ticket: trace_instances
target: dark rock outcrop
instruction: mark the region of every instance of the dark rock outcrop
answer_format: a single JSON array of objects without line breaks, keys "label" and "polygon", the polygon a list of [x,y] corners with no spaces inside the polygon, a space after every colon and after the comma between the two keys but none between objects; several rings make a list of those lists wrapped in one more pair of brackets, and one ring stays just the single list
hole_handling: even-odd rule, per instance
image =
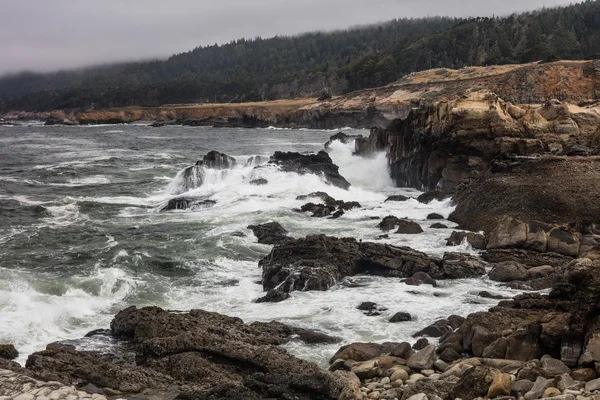
[{"label": "dark rock outcrop", "polygon": [[237,164],[236,158],[231,157],[226,154],[215,151],[211,151],[204,156],[203,155],[203,159],[196,162],[196,165],[211,169],[216,169],[221,170],[234,168]]},{"label": "dark rock outcrop", "polygon": [[381,244],[366,242],[360,242],[352,238],[336,238],[323,235],[315,235],[300,239],[290,240],[274,248],[269,255],[262,259],[259,263],[263,270],[263,288],[267,291],[276,287],[283,291],[288,292],[295,290],[325,290],[345,277],[361,274],[369,274],[393,277],[411,277],[415,272],[437,270],[441,260],[433,259],[423,253],[414,250],[407,247],[397,247]]},{"label": "dark rock outcrop", "polygon": [[259,243],[264,244],[280,244],[289,241],[290,239],[287,235],[288,231],[284,228],[277,222],[270,222],[265,224],[255,225],[251,225],[246,228],[252,230],[254,234],[257,238]]},{"label": "dark rock outcrop", "polygon": [[18,358],[19,354],[15,347],[11,344],[0,344],[0,358],[8,360],[12,360]]},{"label": "dark rock outcrop", "polygon": [[363,138],[363,136],[361,135],[348,135],[343,132],[339,132],[334,135],[332,135],[328,141],[324,144],[324,148],[327,150],[330,148],[331,144],[335,141],[339,141],[344,144],[348,144],[352,141]]},{"label": "dark rock outcrop", "polygon": [[182,210],[203,208],[213,206],[217,203],[213,200],[207,200],[188,198],[173,198],[168,201],[167,204],[160,209],[160,212],[164,212],[178,210]]},{"label": "dark rock outcrop", "polygon": [[315,336],[275,322],[244,324],[242,320],[195,309],[187,313],[171,313],[155,307],[139,309],[131,307],[120,312],[111,324],[113,338],[123,340],[133,353],[135,360],[130,356],[123,357],[75,350],[70,346],[49,346],[53,349],[31,354],[27,361],[27,368],[35,378],[57,380],[71,385],[90,384],[108,391],[117,391],[134,395],[138,393],[162,393],[161,398],[218,399],[286,399],[313,400],[337,399],[349,380],[320,369],[317,365],[296,358],[277,346],[286,342],[296,335],[312,341]]},{"label": "dark rock outcrop", "polygon": [[327,152],[321,150],[319,153],[306,155],[294,152],[275,152],[268,164],[278,165],[283,171],[290,172],[294,172],[300,174],[305,174],[309,173],[323,176],[329,184],[345,189],[349,189],[350,183],[344,177],[340,175],[338,166],[333,163]]}]

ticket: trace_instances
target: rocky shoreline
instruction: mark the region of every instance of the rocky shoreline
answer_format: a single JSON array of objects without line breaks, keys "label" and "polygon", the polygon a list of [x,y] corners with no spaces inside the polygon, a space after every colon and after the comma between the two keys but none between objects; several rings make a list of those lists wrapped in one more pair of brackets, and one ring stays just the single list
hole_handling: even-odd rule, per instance
[{"label": "rocky shoreline", "polygon": [[[237,318],[200,310],[185,312],[131,307],[117,313],[109,329],[89,333],[112,344],[108,353],[83,351],[70,344],[54,343],[28,357],[25,367],[10,361],[19,355],[9,344],[0,348],[0,399],[233,399],[329,399],[352,400],[377,399],[399,400],[509,398],[530,400],[550,397],[562,400],[600,398],[600,240],[599,215],[600,105],[577,107],[553,99],[540,106],[515,106],[489,93],[474,93],[468,97],[414,107],[405,119],[392,121],[388,128],[373,128],[369,137],[332,136],[332,140],[355,141],[357,157],[366,157],[385,150],[391,175],[398,185],[430,190],[417,199],[424,203],[452,197],[457,207],[449,219],[461,225],[448,239],[448,250],[440,259],[407,247],[319,235],[293,239],[276,220],[249,227],[260,242],[274,247],[259,263],[265,296],[257,302],[283,302],[297,291],[324,291],[349,276],[368,274],[402,280],[407,286],[436,285],[442,280],[483,277],[526,292],[512,299],[501,299],[492,293],[479,293],[500,303],[486,312],[446,317],[414,334],[415,342],[351,343],[343,345],[331,359],[329,371],[291,355],[281,346],[294,340],[315,345],[339,342],[339,338],[274,322],[247,324]],[[276,152],[269,160],[251,158],[247,163],[255,168],[275,168],[292,173],[321,175],[332,186],[347,190],[350,185],[324,150],[314,155]],[[310,218],[335,218],[361,204],[339,201],[322,191],[300,197],[308,202],[296,211]],[[202,185],[206,168],[227,173],[237,162],[225,154],[212,151],[181,173],[187,189]],[[391,215],[377,222],[383,235],[419,235],[424,229],[414,222]],[[204,199],[175,198],[162,208],[162,212],[210,205]],[[465,241],[482,252],[480,257],[450,251]],[[373,316],[379,310],[377,303],[356,305]],[[389,323],[411,320],[410,313],[399,311]],[[407,197],[393,196],[386,201],[408,201]],[[252,184],[269,185],[265,179]],[[444,216],[430,214],[432,221]]]}]

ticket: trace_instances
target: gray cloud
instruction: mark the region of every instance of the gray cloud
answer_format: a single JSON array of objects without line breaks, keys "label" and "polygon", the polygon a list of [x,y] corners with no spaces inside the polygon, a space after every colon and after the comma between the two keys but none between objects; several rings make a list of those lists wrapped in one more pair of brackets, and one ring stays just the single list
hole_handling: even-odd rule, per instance
[{"label": "gray cloud", "polygon": [[0,27],[0,74],[22,70],[45,71],[119,61],[161,57],[189,50],[201,45],[226,42],[241,37],[269,36],[298,33],[313,30],[329,30],[405,17],[417,17],[441,15],[459,16],[490,15],[502,15],[539,8],[573,3],[573,0],[422,0],[269,0],[105,0],[101,1],[83,0],[0,0],[3,15]]}]

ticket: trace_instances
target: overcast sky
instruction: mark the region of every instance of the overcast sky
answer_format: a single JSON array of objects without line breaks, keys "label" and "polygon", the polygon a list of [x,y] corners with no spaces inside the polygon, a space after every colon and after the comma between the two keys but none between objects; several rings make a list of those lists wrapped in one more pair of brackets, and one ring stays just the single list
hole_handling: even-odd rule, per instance
[{"label": "overcast sky", "polygon": [[441,15],[462,16],[504,15],[509,13],[579,2],[570,0],[292,0],[21,0],[0,0],[1,19],[0,26],[0,74],[22,70],[47,71],[109,62],[166,56],[190,50],[200,45],[226,42],[236,38],[298,33],[313,30],[329,30],[405,17],[417,17]]}]

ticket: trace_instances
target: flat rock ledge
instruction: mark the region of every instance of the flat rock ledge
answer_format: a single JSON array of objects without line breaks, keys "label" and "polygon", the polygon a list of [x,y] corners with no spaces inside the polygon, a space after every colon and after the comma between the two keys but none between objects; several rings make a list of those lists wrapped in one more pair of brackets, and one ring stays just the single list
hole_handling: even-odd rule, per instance
[{"label": "flat rock ledge", "polygon": [[92,394],[79,390],[74,386],[67,386],[55,381],[45,382],[34,379],[28,376],[10,370],[0,369],[0,400],[75,400],[80,399],[103,400],[107,400],[106,396],[96,393]]}]

